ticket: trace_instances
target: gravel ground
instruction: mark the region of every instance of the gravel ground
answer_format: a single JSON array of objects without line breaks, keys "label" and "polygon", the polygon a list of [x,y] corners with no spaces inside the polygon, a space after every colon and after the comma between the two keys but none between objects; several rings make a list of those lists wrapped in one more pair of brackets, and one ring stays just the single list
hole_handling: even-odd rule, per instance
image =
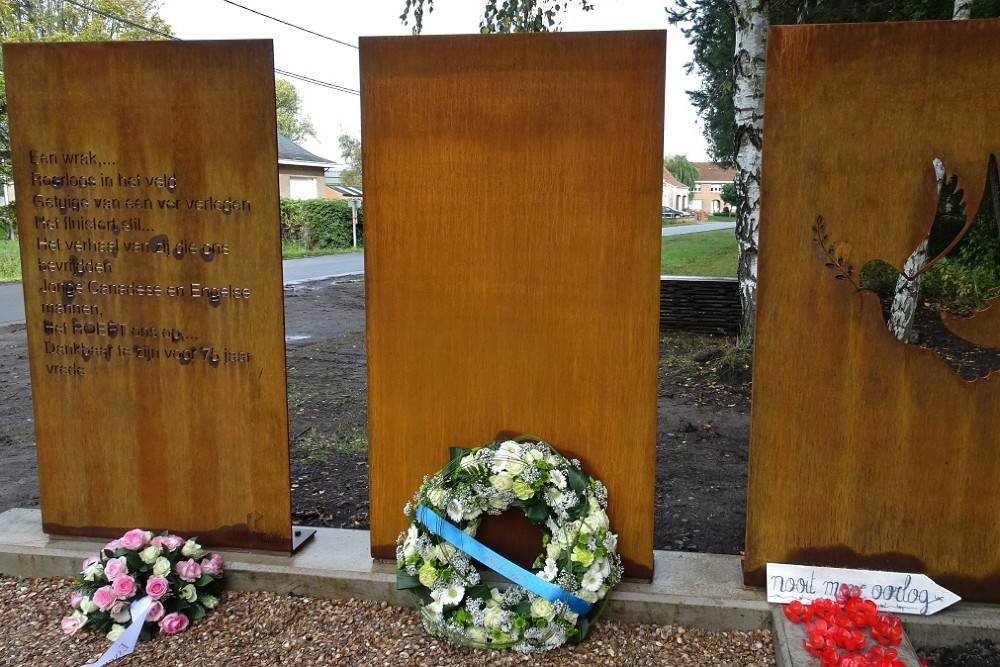
[{"label": "gravel ground", "polygon": [[[209,665],[244,667],[281,665],[390,666],[440,666],[449,665],[502,667],[507,665],[658,666],[764,667],[776,665],[770,631],[715,633],[682,627],[600,622],[584,644],[526,656],[509,651],[479,651],[453,647],[426,634],[414,610],[359,600],[324,600],[259,593],[226,592],[218,609],[179,635],[159,637],[148,643],[138,645],[135,653],[112,664],[118,667],[187,667]],[[70,584],[65,580],[19,579],[0,574],[0,665],[14,667],[75,667],[97,659],[110,644],[103,636],[83,630],[70,638],[61,633],[58,622],[65,613]]]}]

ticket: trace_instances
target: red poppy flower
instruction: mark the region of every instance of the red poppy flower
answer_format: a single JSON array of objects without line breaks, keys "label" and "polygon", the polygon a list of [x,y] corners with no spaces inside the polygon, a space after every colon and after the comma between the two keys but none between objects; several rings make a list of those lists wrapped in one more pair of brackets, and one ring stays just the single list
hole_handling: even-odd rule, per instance
[{"label": "red poppy flower", "polygon": [[901,642],[902,634],[902,626],[899,618],[892,614],[878,615],[875,622],[871,624],[869,630],[873,639],[881,644],[891,646],[897,646]]},{"label": "red poppy flower", "polygon": [[813,619],[813,611],[811,605],[803,605],[799,600],[795,600],[783,606],[784,615],[792,622],[795,623],[807,622]]},{"label": "red poppy flower", "polygon": [[861,597],[861,589],[857,586],[845,584],[841,584],[836,596],[836,602],[842,605],[846,603],[849,599]]},{"label": "red poppy flower", "polygon": [[854,627],[861,628],[867,627],[877,619],[878,613],[877,605],[873,601],[860,598],[850,598],[844,604],[844,610],[846,614],[850,619]]}]

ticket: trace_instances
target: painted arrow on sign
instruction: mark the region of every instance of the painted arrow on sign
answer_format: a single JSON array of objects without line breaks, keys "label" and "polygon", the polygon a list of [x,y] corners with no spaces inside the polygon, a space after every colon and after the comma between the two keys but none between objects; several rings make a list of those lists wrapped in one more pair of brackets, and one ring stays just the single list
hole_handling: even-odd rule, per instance
[{"label": "painted arrow on sign", "polygon": [[901,614],[931,615],[959,601],[959,596],[937,584],[927,576],[920,574],[807,566],[767,563],[767,590],[768,602],[783,604],[796,600],[807,602],[820,598],[834,598],[842,584],[860,587],[862,597],[873,600],[881,610]]}]

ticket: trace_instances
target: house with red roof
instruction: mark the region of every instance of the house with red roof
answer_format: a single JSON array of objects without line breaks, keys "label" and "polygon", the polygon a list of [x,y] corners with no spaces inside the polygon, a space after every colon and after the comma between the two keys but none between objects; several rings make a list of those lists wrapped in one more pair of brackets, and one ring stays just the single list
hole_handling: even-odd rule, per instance
[{"label": "house with red roof", "polygon": [[703,211],[707,214],[717,214],[730,205],[722,201],[722,189],[726,184],[734,182],[736,173],[735,168],[729,167],[722,167],[712,162],[694,162],[699,171],[699,176],[692,191],[690,201],[690,209],[697,211]]},{"label": "house with red roof", "polygon": [[662,205],[670,207],[678,211],[686,211],[689,207],[689,199],[691,190],[684,184],[679,181],[665,168],[663,169],[662,194]]}]

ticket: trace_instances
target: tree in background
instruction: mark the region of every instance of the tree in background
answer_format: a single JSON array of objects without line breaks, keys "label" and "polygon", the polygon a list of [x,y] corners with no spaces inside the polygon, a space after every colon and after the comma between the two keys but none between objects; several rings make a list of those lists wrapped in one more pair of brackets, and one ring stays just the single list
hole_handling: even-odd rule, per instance
[{"label": "tree in background", "polygon": [[[740,256],[738,272],[743,310],[742,336],[752,340],[756,298],[756,267],[759,219],[760,164],[763,135],[763,86],[765,70],[766,30],[768,25],[803,23],[824,23],[946,19],[969,12],[978,18],[1000,15],[1000,0],[957,0],[796,0],[781,2],[762,0],[676,0],[675,8],[667,11],[670,22],[683,25],[683,32],[694,48],[694,59],[688,68],[702,76],[702,88],[687,93],[703,119],[711,158],[723,165],[735,164],[737,168],[737,234]],[[727,61],[726,51],[737,55]]]},{"label": "tree in background", "polygon": [[341,181],[343,185],[362,188],[362,174],[361,141],[347,134],[341,134],[338,139],[341,150],[341,156],[349,167],[341,172]]},{"label": "tree in background", "polygon": [[[9,136],[5,91],[5,79],[2,71],[0,71],[0,188],[11,182],[12,168],[10,157]],[[15,218],[13,208],[9,202],[7,204],[0,206],[0,238],[8,240],[12,238],[15,227]]]},{"label": "tree in background", "polygon": [[[558,13],[566,8],[572,0],[499,0],[486,0],[483,17],[480,23],[480,30],[484,33],[540,32],[558,29]],[[412,31],[415,36],[422,32],[424,12],[432,13],[434,9],[434,0],[405,0],[404,12],[399,19],[407,26],[412,12],[414,22]],[[588,0],[578,0],[580,7],[586,12],[594,7]]]},{"label": "tree in background", "polygon": [[78,41],[147,40],[170,35],[170,27],[158,14],[160,2],[156,0],[78,0],[77,4],[58,0],[0,0],[0,37],[4,41],[24,42],[35,41]]},{"label": "tree in background", "polygon": [[664,158],[664,166],[677,180],[686,185],[692,190],[699,176],[699,169],[684,155],[676,154]]},{"label": "tree in background", "polygon": [[300,107],[301,103],[298,93],[293,84],[283,79],[275,79],[275,86],[277,128],[278,132],[292,141],[297,143],[308,137],[316,137],[316,132],[309,116],[302,117]]},{"label": "tree in background", "polygon": [[[142,40],[170,38],[170,27],[158,14],[159,2],[155,0],[80,0],[76,4],[57,0],[0,0],[0,42],[33,42]],[[0,183],[9,182],[11,165],[5,89],[0,70]],[[10,238],[14,225],[13,209],[0,210],[0,234]]]},{"label": "tree in background", "polygon": [[720,195],[723,202],[727,204],[731,207],[735,207],[738,201],[738,197],[735,183],[731,182],[723,185]]}]

